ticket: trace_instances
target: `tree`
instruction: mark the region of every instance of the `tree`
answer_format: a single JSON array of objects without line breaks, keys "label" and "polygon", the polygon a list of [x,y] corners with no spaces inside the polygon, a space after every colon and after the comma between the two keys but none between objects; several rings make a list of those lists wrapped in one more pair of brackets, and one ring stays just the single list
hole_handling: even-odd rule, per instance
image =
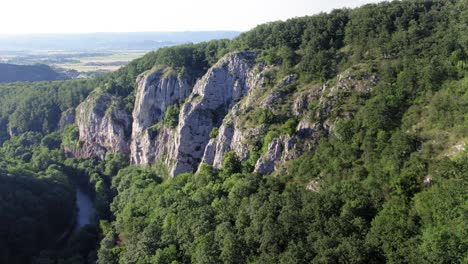
[{"label": "tree", "polygon": [[176,127],[179,121],[179,112],[180,110],[178,105],[176,103],[175,105],[171,105],[167,107],[164,116],[164,123],[168,126],[172,128]]},{"label": "tree", "polygon": [[242,165],[236,153],[232,151],[229,151],[224,154],[222,167],[222,171],[224,175],[231,175],[236,173],[240,173],[242,169]]}]

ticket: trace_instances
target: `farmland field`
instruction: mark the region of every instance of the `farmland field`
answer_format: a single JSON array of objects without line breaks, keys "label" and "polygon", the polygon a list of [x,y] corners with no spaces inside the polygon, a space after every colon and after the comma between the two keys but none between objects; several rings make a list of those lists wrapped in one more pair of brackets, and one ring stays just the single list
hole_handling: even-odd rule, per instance
[{"label": "farmland field", "polygon": [[39,64],[46,64],[52,67],[58,71],[66,74],[71,78],[84,78],[116,70],[133,60],[144,55],[149,51],[135,50],[125,50],[117,51],[93,52],[41,51],[19,52],[8,52],[4,51],[0,52],[0,62],[24,65]]},{"label": "farmland field", "polygon": [[0,35],[0,63],[25,65],[40,64],[46,64],[70,78],[85,78],[116,70],[125,65],[132,60],[142,56],[146,53],[160,48],[187,43],[197,43],[217,39],[231,39],[240,33],[235,31],[188,31],[186,32],[143,32],[99,33],[65,34]]},{"label": "farmland field", "polygon": [[108,71],[112,71],[116,70],[133,60],[144,55],[146,53],[142,51],[125,51],[119,52],[112,53],[93,56],[86,56],[82,57],[78,56],[74,58],[74,61],[62,63],[56,63],[52,65],[58,68],[69,69],[74,70],[85,73],[87,72]]}]

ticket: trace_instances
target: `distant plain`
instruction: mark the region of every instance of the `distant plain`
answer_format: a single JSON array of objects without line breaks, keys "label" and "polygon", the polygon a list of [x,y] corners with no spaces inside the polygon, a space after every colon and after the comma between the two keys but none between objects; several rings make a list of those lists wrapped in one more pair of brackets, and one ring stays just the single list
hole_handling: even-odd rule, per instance
[{"label": "distant plain", "polygon": [[43,64],[49,65],[57,71],[65,74],[71,78],[87,78],[107,72],[116,70],[133,60],[151,51],[164,47],[187,43],[197,43],[214,39],[233,38],[240,33],[235,31],[189,31],[185,32],[145,32],[123,33],[102,33],[68,34],[22,35],[10,36],[0,35],[0,63],[18,64],[22,65]]}]

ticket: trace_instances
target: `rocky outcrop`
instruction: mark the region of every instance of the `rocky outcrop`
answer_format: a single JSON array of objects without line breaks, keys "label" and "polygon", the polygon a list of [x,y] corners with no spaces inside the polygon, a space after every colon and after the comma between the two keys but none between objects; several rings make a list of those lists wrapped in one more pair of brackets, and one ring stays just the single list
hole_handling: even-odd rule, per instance
[{"label": "rocky outcrop", "polygon": [[[258,84],[258,67],[254,67],[255,63],[256,53],[252,52],[229,53],[216,64],[193,86],[190,77],[178,75],[168,67],[158,67],[139,76],[137,80],[138,86],[132,117],[127,113],[123,104],[119,99],[105,93],[90,95],[76,110],[76,123],[79,129],[80,148],[73,151],[74,156],[86,157],[93,156],[104,158],[106,153],[113,153],[117,152],[129,154],[132,164],[152,164],[157,161],[161,161],[165,163],[174,175],[185,172],[195,171],[202,160],[206,146],[209,141],[209,134],[212,128],[220,126],[227,113],[254,87]],[[174,128],[170,128],[158,121],[162,119],[167,107],[174,104],[182,105],[179,117],[179,124]],[[225,135],[233,144],[224,144],[222,139],[220,145],[234,146],[243,140],[239,130],[234,130],[227,124],[221,128],[221,135]],[[221,164],[225,147],[214,151],[210,164]]]},{"label": "rocky outcrop", "polygon": [[[169,158],[169,153],[174,153],[174,149],[175,131],[160,124],[157,128],[153,128],[145,130],[139,135],[138,139],[134,139],[132,142],[131,157],[131,162],[134,164],[153,164],[157,161],[165,163],[167,166],[171,166],[172,162]],[[137,141],[137,144],[133,143]]]},{"label": "rocky outcrop", "polygon": [[[267,84],[275,70],[273,66],[268,67],[255,63],[257,54],[253,52],[238,52],[227,55],[210,68],[204,76],[194,84],[193,78],[176,73],[172,68],[160,66],[140,75],[137,79],[138,87],[135,94],[135,102],[132,114],[128,114],[121,100],[106,93],[94,93],[76,109],[76,123],[79,127],[80,139],[80,148],[74,151],[75,156],[87,157],[92,156],[104,158],[106,153],[118,152],[128,154],[132,164],[153,164],[160,161],[166,165],[171,175],[196,171],[201,163],[212,165],[216,168],[221,168],[225,152],[234,151],[242,161],[249,160],[255,171],[261,174],[269,174],[283,167],[284,163],[297,157],[305,151],[311,151],[320,137],[325,136],[331,132],[337,118],[350,118],[353,114],[351,109],[344,111],[337,106],[352,92],[366,96],[379,79],[375,74],[352,74],[353,70],[346,71],[339,75],[336,82],[298,87],[298,75],[287,75],[274,86]],[[296,130],[273,139],[256,162],[250,156],[256,157],[259,153],[263,140],[269,129],[275,129],[277,133],[291,130],[290,124],[297,124]],[[180,107],[177,125],[173,128],[161,121],[168,107],[176,104]],[[274,116],[280,116],[282,124],[271,120],[258,122],[258,116],[264,110]],[[73,118],[72,112],[66,112],[62,118],[61,126],[70,123]],[[217,128],[217,135],[209,135],[213,128]]]},{"label": "rocky outcrop", "polygon": [[258,145],[267,132],[267,126],[263,124],[257,124],[243,125],[244,121],[241,117],[254,109],[262,108],[271,111],[276,111],[277,105],[282,103],[286,98],[287,94],[285,87],[293,84],[297,79],[297,75],[288,75],[272,88],[265,85],[265,78],[271,68],[262,66],[255,71],[258,73],[256,77],[256,83],[249,92],[245,99],[233,107],[226,117],[219,129],[218,136],[210,141],[206,147],[202,162],[212,165],[216,168],[221,168],[225,152],[234,151],[240,160],[244,161],[250,158],[251,151],[257,151]]},{"label": "rocky outcrop", "polygon": [[76,115],[75,114],[75,110],[76,109],[72,108],[65,111],[61,114],[61,117],[59,123],[59,128],[62,129],[66,126],[72,124],[76,123],[75,122]]},{"label": "rocky outcrop", "polygon": [[305,119],[304,119],[300,121],[296,129],[297,136],[301,138],[309,138],[316,132],[321,129],[320,124],[317,122],[314,123],[309,120]]},{"label": "rocky outcrop", "polygon": [[298,78],[298,76],[293,74],[290,74],[285,77],[277,84],[276,84],[274,88],[270,90],[266,97],[261,101],[259,105],[263,108],[266,109],[275,110],[275,105],[282,102],[285,98],[286,97],[288,92],[288,88],[287,87],[293,84]]},{"label": "rocky outcrop", "polygon": [[[152,164],[157,161],[164,162],[168,167],[172,175],[195,171],[202,161],[217,166],[221,164],[224,151],[232,148],[241,150],[238,155],[247,157],[246,146],[239,147],[242,141],[242,134],[240,129],[236,129],[234,119],[238,103],[243,98],[258,84],[260,69],[255,66],[256,53],[252,52],[229,53],[216,64],[192,87],[189,77],[178,76],[167,68],[159,68],[142,75],[137,80],[138,86],[133,116],[132,134],[130,148],[130,155],[132,164]],[[174,104],[181,105],[178,124],[175,128],[171,128],[160,122],[167,107]],[[210,142],[209,133],[215,127],[220,127],[219,132],[220,139],[216,142]],[[227,121],[222,124],[223,120]]]},{"label": "rocky outcrop", "polygon": [[[305,151],[311,152],[317,142],[323,136],[331,133],[337,118],[351,118],[353,114],[352,110],[344,111],[336,108],[347,95],[347,92],[357,92],[358,95],[366,96],[378,82],[378,76],[374,74],[353,74],[353,69],[350,69],[337,76],[337,82],[333,85],[329,84],[315,85],[294,94],[292,100],[290,108],[293,115],[300,119],[294,136],[281,136],[272,140],[268,146],[267,150],[258,160],[255,166],[255,171],[261,174],[269,174],[279,169],[281,165],[288,161],[296,158]],[[272,91],[267,98],[266,105],[271,105],[280,99],[279,92]],[[279,85],[288,85],[294,80],[292,76],[287,76]]]},{"label": "rocky outcrop", "polygon": [[351,68],[346,70],[337,76],[338,82],[331,90],[332,92],[343,91],[355,91],[363,93],[369,93],[373,87],[378,83],[379,77],[377,74],[367,73],[359,74],[353,73],[356,69]]},{"label": "rocky outcrop", "polygon": [[147,131],[148,128],[155,125],[157,121],[163,118],[166,108],[171,105],[182,102],[190,95],[193,86],[189,77],[184,75],[177,75],[172,69],[165,67],[160,67],[139,76],[137,80],[138,86],[135,104],[132,114],[133,118],[131,147],[131,162],[134,164],[152,164],[155,160],[164,158],[163,155],[167,155],[167,149],[172,148],[168,145],[172,144],[173,140],[171,131],[162,127],[157,129],[157,136]]},{"label": "rocky outcrop", "polygon": [[[214,127],[218,127],[230,109],[240,100],[257,84],[258,80],[253,70],[255,63],[256,54],[253,52],[242,52],[240,53],[233,53],[226,56],[210,69],[206,74],[195,86],[191,95],[186,104],[182,107],[179,118],[179,124],[177,128],[174,153],[171,153],[171,159],[175,162],[170,174],[174,175],[185,172],[191,172],[196,170],[202,159],[205,152],[205,148],[210,140],[209,136],[210,132]],[[215,160],[207,157],[207,160]],[[227,125],[224,129],[229,129]],[[213,152],[208,149],[208,153]]]},{"label": "rocky outcrop", "polygon": [[281,136],[281,137],[273,139],[271,143],[268,146],[266,153],[260,157],[255,166],[255,172],[265,175],[265,174],[269,174],[278,169],[280,165],[284,164],[285,162],[296,158],[301,154],[297,148],[297,144],[296,139],[289,136]]},{"label": "rocky outcrop", "polygon": [[241,126],[239,117],[242,112],[241,105],[237,103],[225,118],[225,120],[219,129],[217,137],[210,140],[206,147],[203,155],[202,162],[213,166],[219,169],[221,167],[225,153],[232,150],[236,153],[240,160],[245,160],[249,158],[249,147],[250,149],[249,139],[253,138],[264,133],[263,127],[243,127]]},{"label": "rocky outcrop", "polygon": [[320,190],[320,182],[317,180],[313,180],[309,182],[306,187],[306,190],[312,192],[319,192]]},{"label": "rocky outcrop", "polygon": [[329,87],[326,83],[322,85],[316,85],[304,91],[298,93],[294,96],[292,109],[292,113],[296,116],[302,116],[316,107],[319,99]]},{"label": "rocky outcrop", "polygon": [[468,143],[462,140],[448,149],[447,154],[446,152],[445,156],[450,157],[452,157],[466,150],[468,145]]},{"label": "rocky outcrop", "polygon": [[85,101],[78,106],[76,110],[76,123],[79,129],[79,139],[82,143],[80,148],[74,150],[73,156],[84,157],[96,156],[104,160],[106,153],[120,153],[129,154],[129,149],[128,140],[130,136],[131,126],[131,117],[127,112],[123,103],[120,98],[112,96],[106,93],[98,94],[94,93],[88,97]]}]

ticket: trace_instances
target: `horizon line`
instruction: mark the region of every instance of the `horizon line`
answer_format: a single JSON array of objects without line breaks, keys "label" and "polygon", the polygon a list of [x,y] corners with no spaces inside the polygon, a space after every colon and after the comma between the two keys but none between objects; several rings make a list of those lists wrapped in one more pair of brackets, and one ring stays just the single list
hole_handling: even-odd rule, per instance
[{"label": "horizon line", "polygon": [[221,30],[179,30],[181,31],[175,30],[145,31],[99,31],[77,32],[56,32],[22,33],[24,32],[18,33],[0,33],[0,37],[17,36],[34,36],[57,35],[78,35],[82,34],[86,35],[97,34],[136,34],[140,33],[144,34],[155,33],[199,33],[204,32],[202,33],[217,32],[222,32],[241,33],[249,30],[225,30],[219,29]]}]

